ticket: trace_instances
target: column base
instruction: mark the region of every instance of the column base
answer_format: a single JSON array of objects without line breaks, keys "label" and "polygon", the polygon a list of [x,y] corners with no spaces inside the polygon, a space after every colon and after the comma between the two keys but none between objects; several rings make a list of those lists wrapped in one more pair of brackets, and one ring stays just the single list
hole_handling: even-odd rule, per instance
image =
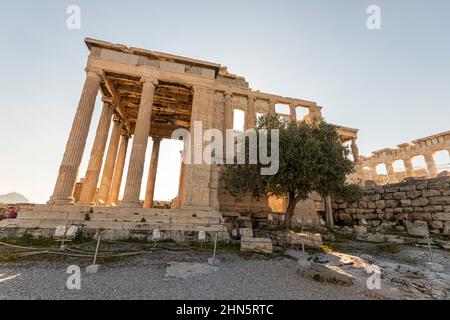
[{"label": "column base", "polygon": [[62,197],[60,198],[51,198],[47,203],[47,204],[58,205],[65,205],[69,204],[74,205],[75,203],[75,198],[71,197]]},{"label": "column base", "polygon": [[94,202],[78,202],[74,205],[89,206],[96,206],[96,203]]},{"label": "column base", "polygon": [[140,201],[122,201],[124,200],[120,201],[119,202],[117,206],[120,207],[138,208],[142,208],[142,202]]}]

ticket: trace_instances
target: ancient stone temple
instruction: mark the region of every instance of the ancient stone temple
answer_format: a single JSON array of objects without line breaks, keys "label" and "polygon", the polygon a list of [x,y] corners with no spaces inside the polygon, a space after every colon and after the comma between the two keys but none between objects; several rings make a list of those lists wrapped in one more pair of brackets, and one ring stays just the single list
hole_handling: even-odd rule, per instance
[{"label": "ancient stone temple", "polygon": [[[386,148],[372,152],[372,155],[368,157],[360,156],[358,160],[356,168],[358,181],[363,182],[370,180],[380,184],[390,184],[400,182],[406,178],[410,178],[414,177],[421,178],[436,178],[438,174],[438,169],[434,158],[434,154],[440,151],[447,151],[450,157],[450,131],[447,131],[418,139],[411,142],[399,144],[396,148]],[[418,168],[414,167],[412,160],[417,157],[422,157],[427,168]],[[395,161],[403,162],[404,170],[400,171],[395,171],[393,165]],[[377,167],[384,164],[386,170],[386,174],[378,174]]]},{"label": "ancient stone temple", "polygon": [[[46,205],[38,205],[33,212],[21,214],[17,222],[24,227],[51,228],[68,222],[80,223],[89,228],[99,228],[123,230],[150,230],[158,226],[162,230],[224,230],[223,212],[270,212],[276,205],[270,206],[268,198],[263,204],[249,200],[239,204],[219,191],[220,167],[216,164],[182,163],[178,194],[170,209],[154,208],[154,193],[161,140],[170,139],[175,129],[186,129],[192,133],[195,122],[201,121],[203,129],[214,128],[221,130],[233,129],[235,112],[244,112],[244,130],[255,127],[258,114],[278,114],[293,120],[304,121],[321,115],[321,107],[314,102],[296,98],[285,97],[252,90],[244,78],[228,72],[227,68],[218,64],[189,58],[90,39],[85,39],[90,54],[87,61],[85,81],[59,170],[53,193]],[[337,127],[342,136],[343,142],[352,141],[352,148],[357,160],[356,129]],[[91,124],[97,98],[103,102],[99,123]],[[91,129],[96,130],[92,150],[86,150],[86,140]],[[86,172],[78,172],[85,153],[89,153],[89,160]],[[150,138],[153,143],[151,159],[144,159]],[[150,167],[146,186],[142,184],[145,165]],[[83,182],[74,196],[76,183],[81,177]],[[141,190],[145,190],[145,199],[140,199]],[[279,106],[285,107],[284,112],[278,111]],[[130,157],[125,156],[131,147]],[[316,210],[314,205],[309,209]]]}]

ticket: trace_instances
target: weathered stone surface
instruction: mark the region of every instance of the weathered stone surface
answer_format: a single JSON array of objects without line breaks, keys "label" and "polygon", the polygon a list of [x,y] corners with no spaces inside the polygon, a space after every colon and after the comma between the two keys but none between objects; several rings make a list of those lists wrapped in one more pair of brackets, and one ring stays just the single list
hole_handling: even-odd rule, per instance
[{"label": "weathered stone surface", "polygon": [[430,227],[434,229],[442,229],[444,227],[444,223],[441,221],[434,221],[430,222]]},{"label": "weathered stone surface", "polygon": [[427,222],[421,221],[416,221],[412,223],[413,222],[406,221],[405,223],[407,230],[408,234],[414,236],[420,236],[429,235],[428,225]]},{"label": "weathered stone surface", "polygon": [[386,208],[386,201],[384,200],[380,200],[376,201],[376,207],[380,209],[382,209]]},{"label": "weathered stone surface", "polygon": [[443,234],[448,235],[450,235],[450,221],[446,221],[444,225],[443,232]]},{"label": "weathered stone surface", "polygon": [[302,267],[301,265],[297,272],[297,275],[305,278],[314,280],[314,281],[340,285],[349,286],[353,285],[353,280],[351,276],[344,274],[338,272],[331,269],[324,265],[317,263],[312,262],[308,267]]},{"label": "weathered stone surface", "polygon": [[354,226],[354,229],[355,233],[359,234],[363,234],[367,233],[367,228],[363,226]]},{"label": "weathered stone surface", "polygon": [[412,202],[412,206],[416,207],[423,206],[427,206],[430,202],[427,198],[423,197],[419,197],[421,198],[413,199]]},{"label": "weathered stone surface", "polygon": [[432,216],[434,220],[446,221],[450,221],[450,213],[448,212],[443,212],[439,213],[434,213]]},{"label": "weathered stone surface", "polygon": [[241,248],[240,250],[244,252],[248,251],[271,254],[273,250],[272,242],[270,239],[266,238],[245,238],[241,239]]},{"label": "weathered stone surface", "polygon": [[239,235],[241,239],[244,238],[252,238],[253,236],[253,229],[249,228],[240,228],[239,231]]}]

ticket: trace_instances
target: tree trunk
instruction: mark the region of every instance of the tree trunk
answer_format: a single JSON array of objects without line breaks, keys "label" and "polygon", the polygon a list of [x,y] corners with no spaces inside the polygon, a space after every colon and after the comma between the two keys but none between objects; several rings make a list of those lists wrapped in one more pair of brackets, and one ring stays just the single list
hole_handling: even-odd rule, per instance
[{"label": "tree trunk", "polygon": [[329,196],[324,196],[323,199],[325,203],[326,215],[326,222],[328,227],[333,227],[334,225],[333,213],[332,208],[331,197]]},{"label": "tree trunk", "polygon": [[298,201],[295,196],[295,193],[293,192],[289,192],[288,199],[288,205],[285,214],[284,228],[287,229],[291,227],[292,223],[292,219],[294,211],[295,208],[298,202]]}]

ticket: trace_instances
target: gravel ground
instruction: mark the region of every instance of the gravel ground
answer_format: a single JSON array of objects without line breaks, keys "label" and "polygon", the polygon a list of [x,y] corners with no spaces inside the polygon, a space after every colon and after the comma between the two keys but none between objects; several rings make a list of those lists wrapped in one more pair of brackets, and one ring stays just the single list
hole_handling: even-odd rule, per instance
[{"label": "gravel ground", "polygon": [[[7,299],[148,299],[152,300],[165,299],[318,299],[372,299],[377,298],[359,282],[350,287],[318,283],[297,276],[298,265],[296,261],[282,257],[269,259],[261,255],[243,256],[233,252],[220,253],[218,257],[221,263],[218,271],[182,279],[165,279],[164,275],[169,262],[207,262],[208,252],[193,252],[155,251],[150,253],[120,261],[103,263],[98,274],[87,274],[83,271],[90,261],[73,258],[63,258],[56,261],[27,261],[0,264],[0,300]],[[66,288],[66,281],[69,276],[66,272],[67,266],[77,263],[82,269],[80,290],[70,290]]]}]

